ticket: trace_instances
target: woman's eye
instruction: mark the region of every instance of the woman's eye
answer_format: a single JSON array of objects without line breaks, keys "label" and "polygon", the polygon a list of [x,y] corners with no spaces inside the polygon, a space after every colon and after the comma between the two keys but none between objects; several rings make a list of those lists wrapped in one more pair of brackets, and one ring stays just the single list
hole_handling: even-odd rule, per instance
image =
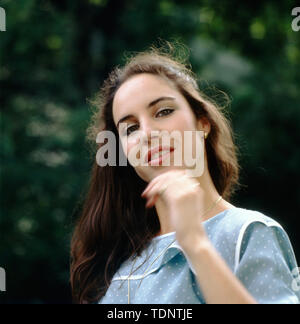
[{"label": "woman's eye", "polygon": [[174,110],[174,109],[173,109],[168,108],[164,109],[158,112],[156,116],[157,116],[162,113],[163,117],[164,115],[168,115],[171,114]]},{"label": "woman's eye", "polygon": [[137,128],[137,125],[133,125],[133,126],[128,127],[125,132],[125,133],[127,136],[130,135],[134,130],[136,126]]},{"label": "woman's eye", "polygon": [[[163,109],[158,112],[155,116],[155,117],[159,117],[171,114],[174,110],[175,109],[165,108],[167,109]],[[138,125],[134,125],[129,127],[125,130],[124,135],[128,136],[137,129],[138,129]]]}]

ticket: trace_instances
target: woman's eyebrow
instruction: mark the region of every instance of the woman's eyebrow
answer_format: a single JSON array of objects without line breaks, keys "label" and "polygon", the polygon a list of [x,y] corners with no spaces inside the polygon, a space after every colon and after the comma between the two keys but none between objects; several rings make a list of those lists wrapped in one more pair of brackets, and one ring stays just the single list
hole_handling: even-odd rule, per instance
[{"label": "woman's eyebrow", "polygon": [[[163,96],[165,97],[161,97],[157,99],[156,99],[148,104],[147,109],[148,109],[155,105],[161,101],[170,100],[175,100],[173,101],[177,100],[173,97],[169,97]],[[127,115],[123,117],[119,120],[117,124],[117,128],[118,128],[120,123],[134,116],[130,114],[131,115]]]}]

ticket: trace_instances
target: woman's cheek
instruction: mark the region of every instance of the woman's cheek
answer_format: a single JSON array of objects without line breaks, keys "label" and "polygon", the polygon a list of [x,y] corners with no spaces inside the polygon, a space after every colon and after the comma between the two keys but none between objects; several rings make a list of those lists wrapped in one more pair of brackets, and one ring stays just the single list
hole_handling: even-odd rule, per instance
[{"label": "woman's cheek", "polygon": [[126,155],[128,161],[131,166],[136,167],[134,168],[141,166],[139,165],[143,164],[141,150],[139,146],[137,145],[128,145],[124,147],[123,148],[123,149]]},{"label": "woman's cheek", "polygon": [[123,151],[126,157],[128,157],[129,149],[130,151],[130,146],[127,140],[123,138],[120,139]]}]

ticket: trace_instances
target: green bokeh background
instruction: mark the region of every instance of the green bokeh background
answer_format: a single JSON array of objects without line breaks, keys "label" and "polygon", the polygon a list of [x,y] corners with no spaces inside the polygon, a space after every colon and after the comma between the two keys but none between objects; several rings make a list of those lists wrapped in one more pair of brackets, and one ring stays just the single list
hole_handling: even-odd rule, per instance
[{"label": "green bokeh background", "polygon": [[0,266],[7,270],[7,292],[0,292],[0,303],[70,303],[69,268],[69,245],[73,221],[79,215],[80,201],[86,186],[92,161],[85,139],[85,131],[92,113],[87,99],[94,95],[113,66],[124,63],[124,54],[147,49],[151,44],[158,44],[158,39],[179,41],[190,49],[190,61],[200,80],[201,86],[218,89],[227,93],[232,100],[228,110],[241,154],[240,161],[242,167],[241,182],[244,186],[236,193],[232,203],[241,207],[260,211],[280,222],[288,233],[297,257],[300,261],[299,221],[300,199],[300,154],[299,150],[300,104],[300,33],[292,30],[292,9],[297,6],[296,1],[260,1],[242,2],[238,0],[222,1],[208,0],[121,0],[1,0],[0,4],[7,12],[7,32],[0,32],[0,99],[1,137],[0,146],[1,168]]}]

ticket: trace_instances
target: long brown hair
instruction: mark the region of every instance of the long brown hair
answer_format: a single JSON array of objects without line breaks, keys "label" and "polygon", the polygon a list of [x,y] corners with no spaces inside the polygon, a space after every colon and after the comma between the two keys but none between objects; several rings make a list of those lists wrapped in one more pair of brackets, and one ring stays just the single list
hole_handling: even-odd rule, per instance
[{"label": "long brown hair", "polygon": [[[74,231],[71,244],[71,260],[70,279],[74,301],[80,303],[91,303],[96,302],[105,295],[113,276],[124,261],[134,254],[139,255],[151,240],[161,229],[155,208],[146,209],[144,199],[140,196],[147,184],[136,173],[131,165],[123,166],[110,166],[100,167],[94,159],[89,185],[81,213]],[[175,57],[176,48],[167,41],[168,50],[151,46],[150,49],[127,57],[127,62],[122,68],[116,67],[109,75],[93,103],[96,108],[87,131],[87,139],[93,143],[93,153],[96,157],[96,150],[100,147],[95,144],[96,135],[103,130],[112,131],[119,140],[118,132],[113,120],[112,107],[114,96],[121,85],[132,76],[142,73],[150,73],[165,78],[168,82],[172,82],[187,100],[197,118],[207,118],[211,125],[209,136],[205,143],[206,148],[209,171],[217,191],[224,199],[229,200],[238,185],[239,167],[237,157],[237,149],[233,142],[233,135],[230,123],[223,113],[221,107],[204,95],[199,89],[197,79],[186,62],[186,57]],[[119,149],[117,146],[117,162]]]}]

